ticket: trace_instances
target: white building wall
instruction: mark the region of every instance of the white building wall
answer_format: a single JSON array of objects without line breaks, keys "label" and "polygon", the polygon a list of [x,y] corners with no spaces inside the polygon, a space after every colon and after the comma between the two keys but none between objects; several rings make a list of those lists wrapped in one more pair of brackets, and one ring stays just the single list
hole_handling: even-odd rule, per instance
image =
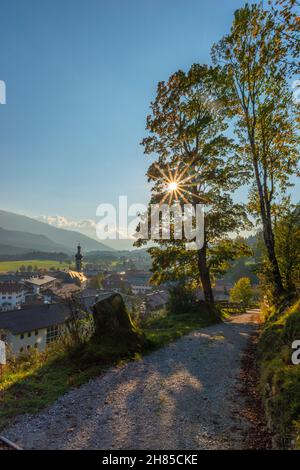
[{"label": "white building wall", "polygon": [[[8,345],[8,353],[12,353],[14,355],[18,355],[22,352],[26,352],[32,348],[34,348],[37,343],[37,350],[41,351],[45,350],[46,346],[47,328],[37,330],[37,336],[35,331],[33,331],[15,335],[9,332],[6,338],[6,342]],[[28,333],[31,333],[29,337]],[[30,347],[28,350],[28,345]],[[20,349],[23,348],[23,351]]]},{"label": "white building wall", "polygon": [[22,292],[5,293],[7,292],[0,292],[0,308],[2,311],[4,303],[5,304],[10,304],[9,308],[6,307],[5,306],[6,310],[11,310],[15,309],[22,304],[25,303],[25,291],[20,291]]},{"label": "white building wall", "polygon": [[[40,329],[15,335],[7,331],[6,337],[4,340],[7,345],[7,355],[12,354],[16,356],[31,350],[32,349],[36,349],[39,351],[44,351],[47,346],[47,328]],[[65,325],[58,325],[59,335],[63,334],[65,330]],[[30,335],[27,334],[30,333]],[[30,346],[30,348],[27,347]],[[23,350],[20,349],[23,348]]]},{"label": "white building wall", "polygon": [[136,295],[139,294],[144,294],[148,293],[152,291],[152,287],[151,286],[143,285],[131,285],[132,293]]}]

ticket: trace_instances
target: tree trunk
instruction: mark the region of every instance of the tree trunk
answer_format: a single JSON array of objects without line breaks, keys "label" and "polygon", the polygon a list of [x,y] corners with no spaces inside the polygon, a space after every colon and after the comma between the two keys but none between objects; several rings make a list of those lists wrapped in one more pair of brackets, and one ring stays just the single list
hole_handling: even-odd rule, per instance
[{"label": "tree trunk", "polygon": [[198,251],[198,267],[201,281],[203,290],[204,292],[204,297],[205,301],[209,303],[213,303],[214,299],[211,284],[209,269],[207,265],[206,252],[206,243],[204,243],[203,247],[199,250]]},{"label": "tree trunk", "polygon": [[264,170],[263,183],[261,180],[256,149],[254,133],[255,133],[255,125],[251,129],[248,117],[246,114],[248,130],[248,135],[252,152],[252,160],[255,177],[259,199],[260,212],[263,228],[263,235],[268,257],[270,263],[274,286],[274,295],[277,297],[284,294],[285,290],[283,286],[282,279],[275,251],[275,243],[272,223],[271,208],[271,204],[273,193],[273,188],[269,195],[267,184],[267,171],[266,167]]},{"label": "tree trunk", "polygon": [[275,243],[272,225],[271,212],[271,198],[272,197],[268,198],[267,193],[266,181],[264,181],[264,190],[260,178],[257,160],[255,157],[255,147],[253,143],[252,147],[253,153],[253,164],[258,192],[260,207],[260,211],[263,228],[263,235],[268,257],[271,267],[272,274],[274,286],[274,295],[277,297],[281,295],[285,292],[283,285],[278,263],[275,251]]},{"label": "tree trunk", "polygon": [[262,219],[263,223],[263,235],[265,244],[267,251],[269,262],[270,262],[274,285],[274,292],[275,296],[279,296],[284,293],[284,289],[281,276],[277,259],[275,251],[275,244],[273,232],[270,220],[266,220]]}]

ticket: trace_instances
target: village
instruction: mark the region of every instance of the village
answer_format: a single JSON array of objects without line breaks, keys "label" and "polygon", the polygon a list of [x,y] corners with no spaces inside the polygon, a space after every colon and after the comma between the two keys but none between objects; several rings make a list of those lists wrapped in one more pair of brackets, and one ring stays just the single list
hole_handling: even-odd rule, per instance
[{"label": "village", "polygon": [[[77,252],[74,257],[75,269],[47,270],[43,269],[37,272],[12,272],[0,275],[0,339],[5,343],[8,355],[12,354],[16,356],[28,353],[33,348],[43,352],[48,345],[58,339],[63,333],[65,324],[70,314],[70,299],[77,298],[84,306],[87,313],[92,313],[95,303],[115,293],[121,294],[125,303],[130,310],[137,309],[139,314],[144,316],[159,309],[166,307],[169,299],[169,288],[175,283],[166,283],[159,286],[150,285],[151,272],[140,269],[128,269],[124,271],[113,271],[87,268],[85,269],[80,245],[78,245]],[[214,292],[217,300],[225,300],[229,298],[230,283],[220,280],[215,283]],[[96,287],[98,276],[101,276],[101,287]],[[199,289],[199,300],[203,297]]]}]

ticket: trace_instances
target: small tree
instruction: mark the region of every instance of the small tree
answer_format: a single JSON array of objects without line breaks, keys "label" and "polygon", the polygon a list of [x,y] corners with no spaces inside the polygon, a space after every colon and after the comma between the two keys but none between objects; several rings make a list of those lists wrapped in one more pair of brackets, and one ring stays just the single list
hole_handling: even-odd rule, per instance
[{"label": "small tree", "polygon": [[232,302],[236,302],[240,303],[243,307],[244,309],[248,308],[252,299],[253,295],[253,291],[251,285],[250,279],[246,277],[243,277],[238,280],[230,291],[230,301]]}]

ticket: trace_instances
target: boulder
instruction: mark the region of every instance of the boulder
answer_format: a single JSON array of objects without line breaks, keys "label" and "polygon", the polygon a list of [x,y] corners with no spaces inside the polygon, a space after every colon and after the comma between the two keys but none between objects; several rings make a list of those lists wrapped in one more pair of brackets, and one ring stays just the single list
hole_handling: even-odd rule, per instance
[{"label": "boulder", "polygon": [[95,327],[95,331],[93,336],[93,340],[99,342],[110,340],[114,342],[117,341],[126,342],[128,346],[132,345],[133,346],[145,344],[145,340],[144,336],[134,324],[131,319],[121,295],[117,293],[115,293],[110,296],[96,303],[93,308],[93,315]]}]

